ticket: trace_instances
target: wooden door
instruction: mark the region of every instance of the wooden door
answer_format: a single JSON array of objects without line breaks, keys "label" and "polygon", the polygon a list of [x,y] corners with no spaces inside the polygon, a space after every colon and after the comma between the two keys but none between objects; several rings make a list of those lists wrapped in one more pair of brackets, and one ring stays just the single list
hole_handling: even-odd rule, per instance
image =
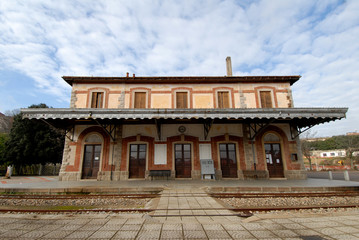
[{"label": "wooden door", "polygon": [[236,148],[234,143],[230,143],[226,144],[219,144],[220,154],[220,160],[222,173],[222,177],[225,178],[236,178],[238,177],[237,172],[237,165],[236,152]]},{"label": "wooden door", "polygon": [[93,92],[92,95],[91,108],[103,108],[103,94],[104,96],[103,92]]},{"label": "wooden door", "polygon": [[189,144],[175,144],[175,165],[176,177],[179,178],[190,178],[191,176],[191,145]]},{"label": "wooden door", "polygon": [[272,103],[271,92],[269,91],[260,91],[261,108],[271,108],[273,107]]},{"label": "wooden door", "polygon": [[279,143],[266,143],[264,144],[265,148],[266,160],[267,164],[267,168],[269,173],[269,177],[272,178],[284,178],[283,165],[281,153],[281,148]]},{"label": "wooden door", "polygon": [[145,178],[146,164],[146,151],[147,147],[146,144],[131,144],[130,147],[129,169],[129,178]]},{"label": "wooden door", "polygon": [[188,103],[187,103],[188,101],[187,92],[177,92],[176,95],[176,108],[188,108]]},{"label": "wooden door", "polygon": [[134,108],[146,108],[146,92],[135,92],[134,103]]},{"label": "wooden door", "polygon": [[218,108],[227,108],[231,107],[229,105],[229,92],[218,92]]},{"label": "wooden door", "polygon": [[82,179],[96,179],[99,170],[101,151],[101,145],[95,144],[93,145],[85,145],[84,159],[83,162]]}]

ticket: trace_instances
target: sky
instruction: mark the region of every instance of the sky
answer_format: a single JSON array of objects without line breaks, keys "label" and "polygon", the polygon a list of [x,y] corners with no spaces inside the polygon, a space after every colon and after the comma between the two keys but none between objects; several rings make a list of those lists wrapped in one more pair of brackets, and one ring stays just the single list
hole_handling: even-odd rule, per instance
[{"label": "sky", "polygon": [[320,125],[313,128],[312,132],[316,137],[338,135],[359,130],[359,0],[353,0],[241,0],[164,0],[130,0],[126,1],[116,0],[84,0],[80,1],[70,0],[0,0],[0,106],[0,112],[5,112],[35,104],[43,103],[56,108],[69,108],[71,88],[61,77],[66,76],[125,76],[127,72],[140,76],[226,76],[225,57],[231,56],[234,76],[281,75],[302,75],[301,79],[292,86],[294,107],[349,107],[346,119]]}]

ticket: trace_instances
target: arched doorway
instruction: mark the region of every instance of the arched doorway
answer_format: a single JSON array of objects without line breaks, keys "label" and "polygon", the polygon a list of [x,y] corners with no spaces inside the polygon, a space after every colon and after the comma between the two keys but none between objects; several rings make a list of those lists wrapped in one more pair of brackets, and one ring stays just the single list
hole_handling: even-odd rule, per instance
[{"label": "arched doorway", "polygon": [[82,179],[96,179],[98,174],[100,163],[102,144],[102,140],[100,136],[96,134],[91,134],[85,139],[83,164],[82,171]]},{"label": "arched doorway", "polygon": [[265,155],[268,173],[270,178],[283,178],[284,176],[284,171],[283,165],[281,148],[280,139],[276,134],[272,133],[267,133],[264,137],[263,139],[264,143]]}]

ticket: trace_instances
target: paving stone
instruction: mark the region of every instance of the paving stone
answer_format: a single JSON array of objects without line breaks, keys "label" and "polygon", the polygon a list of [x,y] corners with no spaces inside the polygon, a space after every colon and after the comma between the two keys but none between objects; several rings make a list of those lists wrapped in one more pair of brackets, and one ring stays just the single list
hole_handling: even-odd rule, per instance
[{"label": "paving stone", "polygon": [[348,225],[355,225],[359,227],[359,220],[345,220],[344,219],[343,224]]},{"label": "paving stone", "polygon": [[72,231],[66,231],[62,230],[64,231],[53,231],[45,235],[44,235],[43,239],[44,237],[46,238],[61,239],[62,239],[71,234],[72,233],[74,232]]},{"label": "paving stone", "polygon": [[251,232],[245,231],[235,230],[231,230],[227,232],[229,233],[229,234],[232,238],[237,239],[257,239],[251,234],[249,233]]},{"label": "paving stone", "polygon": [[3,232],[0,236],[0,239],[7,237],[12,237],[10,238],[17,237],[18,237],[27,233],[28,232],[30,231],[20,230],[11,230],[9,231],[8,231],[4,233]]},{"label": "paving stone", "polygon": [[99,231],[95,232],[93,235],[91,235],[89,239],[95,239],[93,238],[100,239],[109,239],[113,237],[116,233],[118,231],[111,231],[108,230],[104,231]]},{"label": "paving stone", "polygon": [[20,224],[15,223],[11,224],[5,225],[4,224],[3,229],[11,230],[9,229],[17,229],[21,230],[24,225],[25,227],[25,224]]},{"label": "paving stone", "polygon": [[223,224],[222,226],[228,231],[236,230],[235,231],[241,230],[245,230],[245,229],[242,225],[238,224]]},{"label": "paving stone", "polygon": [[78,229],[81,230],[85,230],[96,231],[100,229],[102,225],[91,224],[87,224],[82,226]]},{"label": "paving stone", "polygon": [[120,230],[122,226],[122,224],[106,224],[102,226],[97,230],[101,231],[114,230]]},{"label": "paving stone", "polygon": [[316,236],[321,235],[318,232],[311,230],[306,229],[302,230],[301,228],[300,230],[294,229],[296,230],[292,230],[300,236]]},{"label": "paving stone", "polygon": [[144,224],[142,223],[146,220],[142,219],[128,219],[126,223],[127,225],[132,224],[138,225],[139,224]]},{"label": "paving stone", "polygon": [[282,219],[278,218],[280,219],[271,219],[272,222],[283,224],[290,224],[294,222],[289,219]]},{"label": "paving stone", "polygon": [[338,225],[336,222],[309,222],[307,223],[300,223],[304,226],[308,228],[321,228],[330,227],[334,227]]},{"label": "paving stone", "polygon": [[230,235],[225,231],[221,230],[205,230],[206,234],[209,239],[231,239]]},{"label": "paving stone", "polygon": [[274,231],[281,230],[285,230],[286,228],[286,227],[280,224],[270,223],[262,223],[261,225],[268,230],[272,230],[270,231],[276,230]]},{"label": "paving stone", "polygon": [[334,228],[320,228],[322,229],[317,229],[315,230],[325,235],[329,235],[327,236],[338,234],[343,234],[345,233],[341,231]]},{"label": "paving stone", "polygon": [[285,227],[287,229],[304,229],[306,228],[302,225],[297,223],[293,223],[291,224],[284,224],[283,227]]},{"label": "paving stone", "polygon": [[139,231],[141,229],[142,225],[138,224],[125,224],[121,227],[121,231]]},{"label": "paving stone", "polygon": [[254,230],[249,232],[255,237],[263,239],[264,238],[276,238],[279,236],[274,235],[271,231],[265,230]]},{"label": "paving stone", "polygon": [[121,225],[125,223],[127,220],[128,219],[124,219],[114,218],[115,219],[111,219],[105,224],[121,224]]},{"label": "paving stone", "polygon": [[162,224],[143,224],[142,229],[143,230],[161,230],[162,226]]},{"label": "paving stone", "polygon": [[37,224],[35,223],[39,220],[33,219],[24,219],[19,221],[16,223],[21,224],[26,224],[24,225],[33,224]]},{"label": "paving stone", "polygon": [[298,234],[290,230],[277,230],[273,231],[274,234],[282,238],[297,237],[298,237]]},{"label": "paving stone", "polygon": [[184,230],[183,233],[185,239],[207,239],[207,237],[204,231],[200,231],[188,230]]},{"label": "paving stone", "polygon": [[202,225],[203,229],[207,231],[208,230],[224,230],[222,226],[223,225],[217,224],[204,224]]},{"label": "paving stone", "polygon": [[57,230],[75,230],[79,229],[84,225],[66,225],[61,227]]},{"label": "paving stone", "polygon": [[182,226],[184,231],[190,230],[203,231],[202,225],[200,224],[183,224]]},{"label": "paving stone", "polygon": [[168,224],[164,223],[162,227],[162,231],[181,231],[182,233],[182,224]]},{"label": "paving stone", "polygon": [[355,228],[350,226],[343,226],[339,227],[336,227],[334,228],[345,233],[359,233],[359,228]]},{"label": "paving stone", "polygon": [[182,239],[183,237],[183,232],[181,231],[176,231],[166,230],[162,230],[160,238],[163,239]]},{"label": "paving stone", "polygon": [[84,231],[76,231],[65,237],[65,239],[84,239],[89,237],[93,234],[94,234],[95,231],[91,231],[88,230]]},{"label": "paving stone", "polygon": [[62,226],[63,228],[63,225],[59,225],[47,224],[48,225],[44,225],[36,230],[41,231],[53,231],[61,228]]},{"label": "paving stone", "polygon": [[359,240],[359,237],[356,237],[352,235],[346,234],[342,234],[344,235],[333,235],[329,236],[332,238],[330,239],[345,240]]},{"label": "paving stone", "polygon": [[22,238],[35,239],[39,238],[49,233],[51,231],[32,231],[30,232],[29,232],[25,234],[21,235]]},{"label": "paving stone", "polygon": [[159,230],[141,230],[136,238],[137,239],[159,239],[160,237],[161,231]]},{"label": "paving stone", "polygon": [[245,229],[250,230],[266,230],[265,227],[264,227],[258,223],[243,223],[242,225]]},{"label": "paving stone", "polygon": [[138,231],[118,231],[113,237],[112,239],[135,239],[138,233]]},{"label": "paving stone", "polygon": [[0,224],[8,224],[18,222],[20,221],[17,219],[3,218],[0,219]]}]

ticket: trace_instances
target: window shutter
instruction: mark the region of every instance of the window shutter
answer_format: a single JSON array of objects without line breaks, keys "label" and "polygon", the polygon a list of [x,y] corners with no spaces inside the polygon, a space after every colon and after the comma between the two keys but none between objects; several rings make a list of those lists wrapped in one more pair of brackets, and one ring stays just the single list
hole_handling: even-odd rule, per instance
[{"label": "window shutter", "polygon": [[230,107],[229,100],[229,93],[227,92],[218,92],[218,108],[228,108]]},{"label": "window shutter", "polygon": [[134,108],[146,108],[146,93],[144,92],[135,92],[135,99]]},{"label": "window shutter", "polygon": [[188,103],[187,92],[177,92],[176,95],[176,108],[188,108]]},{"label": "window shutter", "polygon": [[272,108],[272,104],[271,93],[270,91],[260,91],[260,95],[261,107],[264,108]]},{"label": "window shutter", "polygon": [[103,108],[103,95],[105,95],[101,92],[93,92],[92,95],[91,104],[91,108]]}]

